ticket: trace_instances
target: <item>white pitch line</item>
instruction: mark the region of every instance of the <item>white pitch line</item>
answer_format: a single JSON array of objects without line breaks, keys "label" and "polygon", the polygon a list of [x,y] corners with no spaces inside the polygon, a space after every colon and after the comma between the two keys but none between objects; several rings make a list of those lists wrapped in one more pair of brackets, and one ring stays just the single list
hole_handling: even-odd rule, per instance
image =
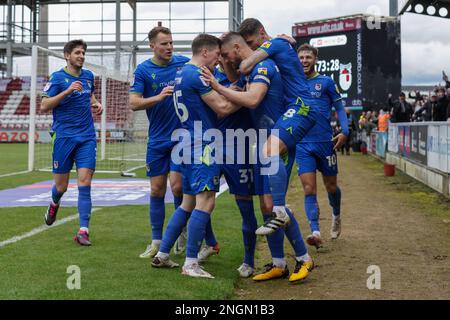
[{"label": "white pitch line", "polygon": [[0,178],[5,177],[17,175],[28,173],[31,172],[27,170],[27,171],[16,172],[2,175],[0,175]]},{"label": "white pitch line", "polygon": [[[43,225],[32,230],[26,233],[19,236],[15,236],[9,239],[0,242],[0,248],[9,245],[38,234],[66,223],[75,220],[79,217],[79,213],[72,215],[57,221],[51,226]],[[102,208],[95,208],[90,212],[94,212],[99,210]]]}]

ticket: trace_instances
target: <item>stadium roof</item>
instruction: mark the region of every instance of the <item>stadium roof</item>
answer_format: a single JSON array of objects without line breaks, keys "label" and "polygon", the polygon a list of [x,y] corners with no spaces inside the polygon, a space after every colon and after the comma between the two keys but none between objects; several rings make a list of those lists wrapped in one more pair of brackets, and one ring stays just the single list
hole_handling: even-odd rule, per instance
[{"label": "stadium roof", "polygon": [[[95,3],[115,3],[117,0],[37,0],[38,3],[43,4],[68,4],[68,3],[72,4]],[[120,0],[121,2],[128,3],[132,4],[136,2],[204,2],[223,2],[228,0]],[[22,4],[31,7],[33,0],[16,0],[15,3],[17,6]],[[8,0],[0,0],[0,5],[7,5]]]},{"label": "stadium roof", "polygon": [[422,15],[438,17],[450,19],[450,0],[408,0],[403,6],[400,10],[400,15],[406,12],[420,14]]}]

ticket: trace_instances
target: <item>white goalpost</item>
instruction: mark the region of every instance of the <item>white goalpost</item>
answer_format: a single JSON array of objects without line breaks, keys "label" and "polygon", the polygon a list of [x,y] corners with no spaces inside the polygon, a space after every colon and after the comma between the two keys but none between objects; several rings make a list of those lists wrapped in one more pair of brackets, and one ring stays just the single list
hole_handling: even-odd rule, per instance
[{"label": "white goalpost", "polygon": [[[90,63],[88,53],[84,67],[92,71],[95,77],[94,85],[96,98],[102,104],[104,111],[101,116],[94,116],[94,121],[97,137],[97,160],[96,171],[108,173],[126,173],[145,166],[145,159],[147,135],[147,125],[145,112],[132,112],[129,107],[128,98],[130,72],[125,75],[97,64]],[[52,171],[52,135],[51,126],[53,121],[51,112],[45,113],[40,110],[41,93],[51,74],[63,68],[66,64],[63,54],[37,46],[33,46],[31,61],[31,74],[29,102],[29,132],[28,159],[28,170]]]}]

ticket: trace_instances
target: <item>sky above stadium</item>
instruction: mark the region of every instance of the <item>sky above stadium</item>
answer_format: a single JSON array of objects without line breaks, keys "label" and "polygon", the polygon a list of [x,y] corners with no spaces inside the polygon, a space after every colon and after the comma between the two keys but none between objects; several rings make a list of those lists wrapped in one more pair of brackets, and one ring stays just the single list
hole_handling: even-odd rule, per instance
[{"label": "sky above stadium", "polygon": [[[442,70],[446,70],[446,74],[450,74],[450,19],[424,16],[405,12],[401,19],[402,27],[402,62],[403,84],[437,84],[442,81]],[[318,0],[313,2],[296,0],[244,0],[244,17],[254,17],[261,20],[270,34],[274,35],[278,33],[290,33],[292,25],[296,22],[308,21],[362,13],[366,13],[389,16],[389,0],[355,0],[349,1],[327,0]]]}]

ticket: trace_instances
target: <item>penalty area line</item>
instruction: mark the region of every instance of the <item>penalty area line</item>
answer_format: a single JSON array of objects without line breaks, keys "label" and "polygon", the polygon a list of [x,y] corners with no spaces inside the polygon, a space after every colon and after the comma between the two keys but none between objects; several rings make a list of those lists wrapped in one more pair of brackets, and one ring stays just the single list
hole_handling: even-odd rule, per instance
[{"label": "penalty area line", "polygon": [[[55,222],[52,226],[42,225],[28,232],[18,236],[15,236],[9,239],[0,242],[0,248],[1,248],[10,244],[12,244],[22,240],[36,235],[43,232],[64,224],[71,221],[78,219],[79,215],[78,213],[64,218]],[[102,208],[96,208],[92,209],[92,213],[93,212],[100,210]]]}]

